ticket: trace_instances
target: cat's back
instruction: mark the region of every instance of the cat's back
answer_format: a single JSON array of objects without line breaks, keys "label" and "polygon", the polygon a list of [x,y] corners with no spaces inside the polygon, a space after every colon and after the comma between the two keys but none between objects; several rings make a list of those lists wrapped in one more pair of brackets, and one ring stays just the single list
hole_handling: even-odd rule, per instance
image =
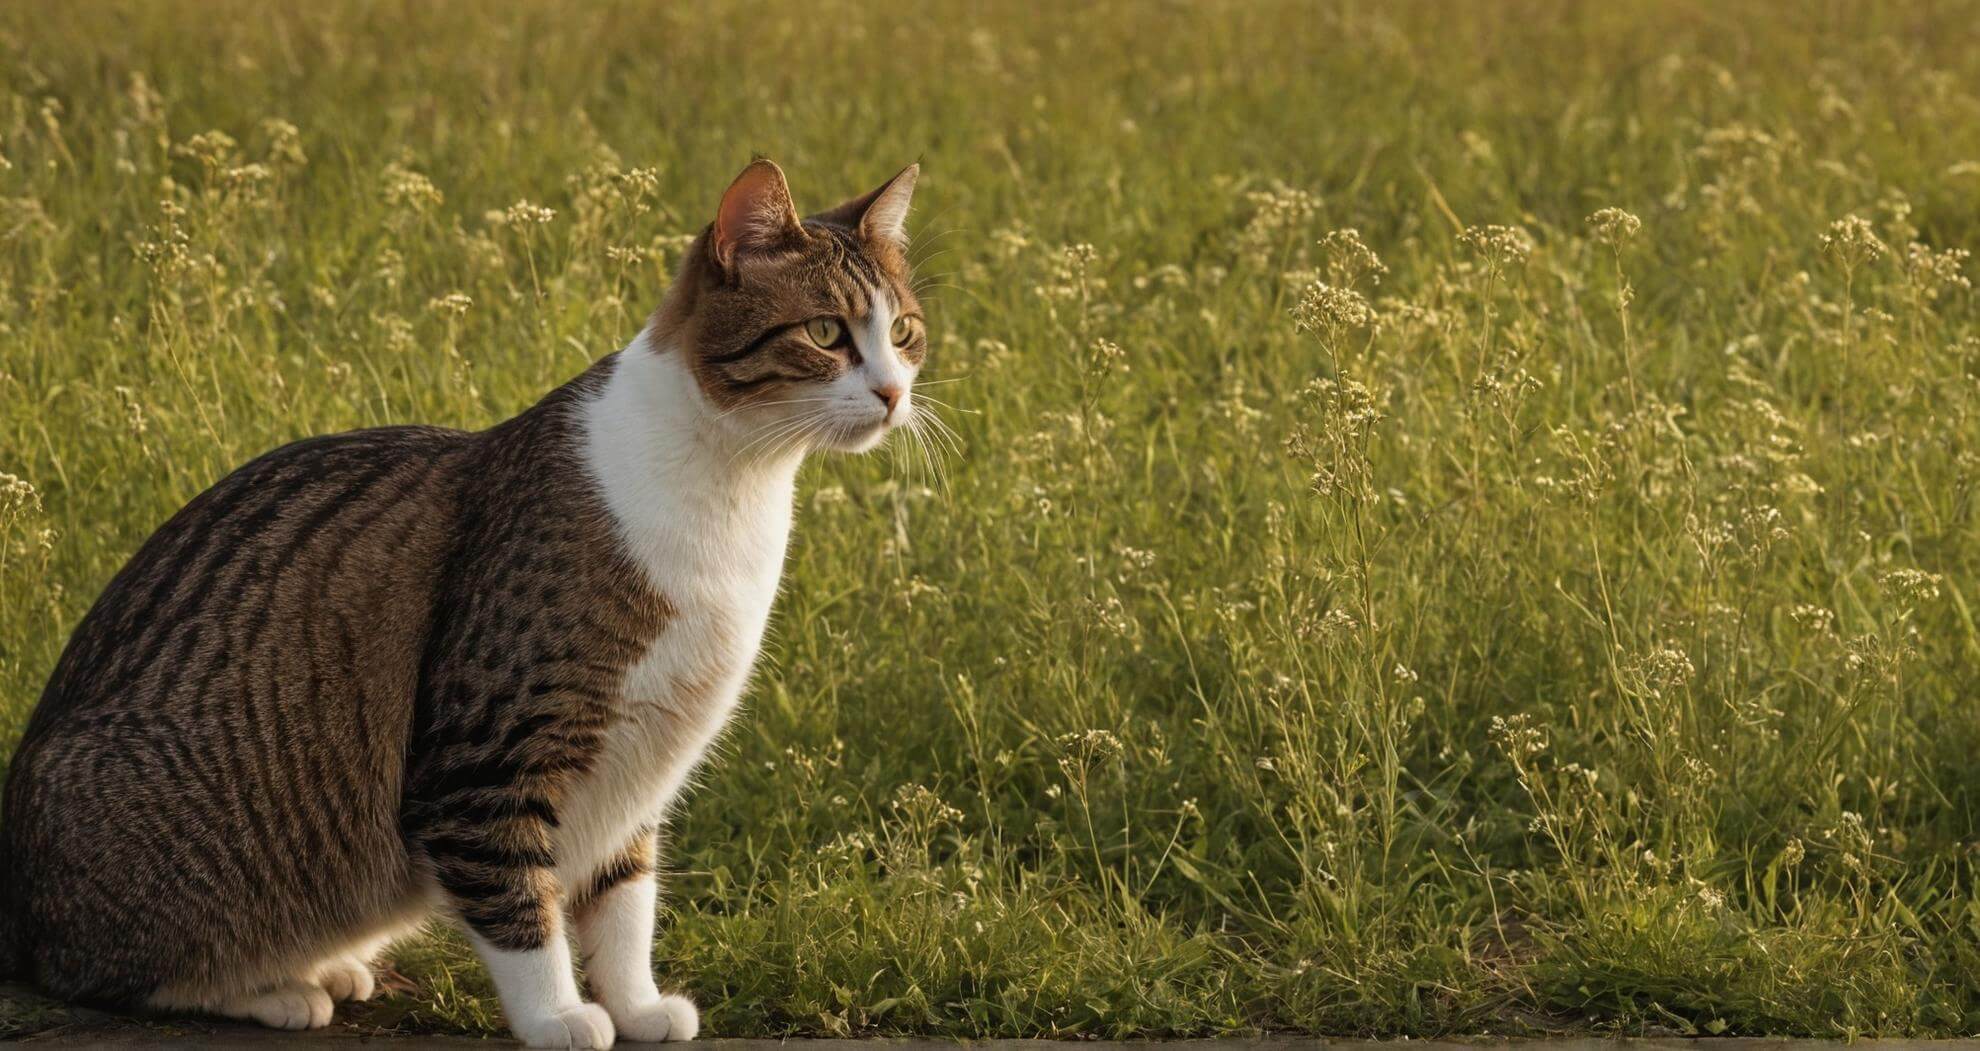
[{"label": "cat's back", "polygon": [[[286,654],[332,650],[354,663],[368,656],[373,636],[417,636],[425,625],[405,622],[430,586],[449,536],[463,467],[474,436],[436,427],[384,427],[306,439],[275,449],[243,465],[188,503],[153,534],[114,578],[73,634],[30,724],[28,740],[66,720],[96,720],[196,708],[214,677]],[[253,670],[271,674],[280,670],[271,664]]]}]

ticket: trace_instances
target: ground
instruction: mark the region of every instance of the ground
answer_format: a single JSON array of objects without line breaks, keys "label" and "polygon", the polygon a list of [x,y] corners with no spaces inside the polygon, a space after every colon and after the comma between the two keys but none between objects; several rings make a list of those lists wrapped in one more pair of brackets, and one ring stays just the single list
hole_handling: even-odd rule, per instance
[{"label": "ground", "polygon": [[[782,163],[803,208],[828,206],[921,161],[913,231],[933,342],[924,390],[949,439],[807,467],[780,614],[744,714],[670,833],[657,971],[703,1004],[710,1034],[1086,1037],[1655,1033],[1936,1036],[1980,1034],[1978,596],[1980,344],[1967,250],[1980,240],[1980,4],[1432,2],[979,3],[460,4],[338,0],[302,5],[130,1],[0,6],[0,750],[8,754],[68,632],[121,561],[179,505],[253,454],[304,435],[409,420],[475,428],[501,420],[633,335],[728,180],[758,152]],[[433,933],[395,951],[391,1027],[418,1033],[499,1033],[499,1008],[459,940]],[[0,1036],[47,1028],[47,1005],[7,998]]]}]

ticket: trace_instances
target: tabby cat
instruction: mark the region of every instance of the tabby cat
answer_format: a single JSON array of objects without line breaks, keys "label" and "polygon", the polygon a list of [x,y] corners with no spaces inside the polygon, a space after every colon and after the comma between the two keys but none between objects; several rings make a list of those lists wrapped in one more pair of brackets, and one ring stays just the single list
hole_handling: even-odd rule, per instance
[{"label": "tabby cat", "polygon": [[[0,967],[65,998],[210,1012],[292,1029],[327,1025],[334,1000],[368,997],[380,949],[439,910],[458,919],[491,974],[513,1032],[529,1046],[587,1048],[694,1037],[699,1017],[689,1000],[660,992],[651,973],[656,840],[668,808],[739,702],[779,585],[800,461],[809,450],[867,451],[918,411],[911,392],[927,343],[909,276],[904,223],[918,169],[911,166],[870,194],[801,220],[777,165],[759,159],[734,180],[649,323],[630,343],[516,417],[479,434],[406,425],[303,440],[255,459],[200,495],[148,539],[77,627],[31,718],[7,779],[0,837]],[[583,956],[591,1001],[574,978],[572,939]]]}]

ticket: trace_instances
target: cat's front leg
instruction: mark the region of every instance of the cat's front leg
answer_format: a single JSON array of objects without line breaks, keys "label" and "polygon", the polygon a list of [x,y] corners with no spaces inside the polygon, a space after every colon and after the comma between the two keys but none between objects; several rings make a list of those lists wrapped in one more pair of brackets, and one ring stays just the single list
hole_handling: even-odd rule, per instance
[{"label": "cat's front leg", "polygon": [[440,882],[466,928],[469,940],[491,974],[512,1032],[529,1047],[609,1050],[616,1031],[605,1008],[582,1000],[575,979],[569,941],[562,927],[563,895],[551,861],[548,823],[506,807],[501,819],[429,828],[421,838]]},{"label": "cat's front leg", "polygon": [[615,1028],[607,1011],[598,1004],[581,1001],[574,978],[569,943],[558,929],[536,947],[504,948],[470,926],[469,938],[491,974],[512,1031],[527,1047],[609,1050],[615,1041]]},{"label": "cat's front leg", "polygon": [[591,992],[609,1013],[621,1038],[636,1042],[692,1040],[698,1031],[698,1014],[692,1003],[682,996],[661,993],[653,977],[651,960],[656,904],[653,832],[645,831],[606,864],[572,903]]}]

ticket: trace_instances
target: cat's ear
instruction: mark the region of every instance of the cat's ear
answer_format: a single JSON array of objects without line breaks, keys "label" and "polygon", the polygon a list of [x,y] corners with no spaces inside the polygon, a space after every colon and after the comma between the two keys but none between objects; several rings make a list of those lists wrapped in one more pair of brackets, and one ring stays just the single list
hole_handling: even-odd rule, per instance
[{"label": "cat's ear", "polygon": [[814,217],[818,220],[858,231],[862,237],[873,240],[887,240],[904,249],[908,242],[905,224],[919,170],[919,165],[913,163],[880,187],[860,197],[852,199]]},{"label": "cat's ear", "polygon": [[717,261],[725,268],[731,266],[738,253],[773,248],[804,235],[784,175],[775,163],[767,159],[758,159],[745,168],[723,195],[714,225],[712,244]]}]

